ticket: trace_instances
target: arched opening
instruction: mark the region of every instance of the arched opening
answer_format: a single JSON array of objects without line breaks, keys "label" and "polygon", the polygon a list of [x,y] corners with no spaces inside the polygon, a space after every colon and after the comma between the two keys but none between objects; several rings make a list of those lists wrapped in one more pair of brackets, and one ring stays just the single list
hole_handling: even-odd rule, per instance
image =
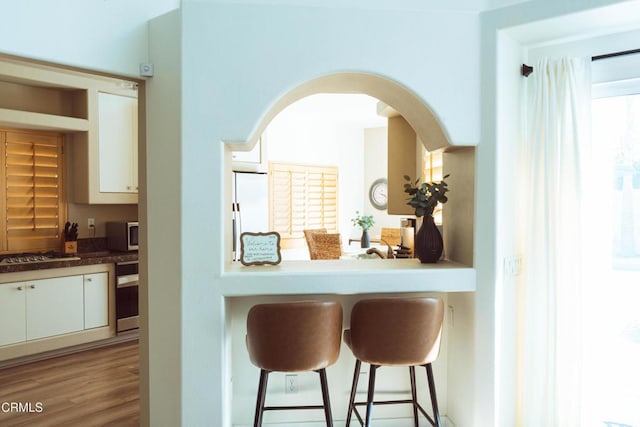
[{"label": "arched opening", "polygon": [[[405,87],[391,80],[371,74],[350,72],[333,74],[311,80],[293,89],[274,103],[255,126],[247,142],[227,141],[228,151],[252,150],[258,144],[263,144],[265,133],[280,114],[302,100],[317,96],[332,94],[356,94],[376,100],[378,115],[385,121],[400,118],[411,134],[410,143],[393,150],[409,158],[416,166],[406,172],[387,173],[387,155],[385,146],[384,161],[375,176],[355,177],[360,180],[359,188],[348,187],[354,198],[360,198],[360,204],[341,195],[340,212],[333,232],[340,233],[344,244],[348,245],[356,236],[349,220],[359,213],[375,215],[377,225],[374,231],[374,239],[380,239],[381,227],[396,227],[400,232],[401,216],[412,216],[411,210],[402,212],[392,209],[391,204],[383,211],[376,210],[363,195],[378,178],[389,179],[388,188],[395,192],[396,207],[398,203],[406,208],[406,196],[402,193],[403,175],[420,176],[419,169],[421,144],[427,151],[450,151],[461,152],[460,147],[453,147],[446,132],[433,112],[426,103]],[[283,259],[288,260],[304,259],[306,248],[301,230],[297,230],[294,236],[287,236],[283,249],[291,249]],[[247,217],[256,212],[264,212],[267,208],[266,194],[273,195],[267,189],[267,177],[246,176],[252,181],[251,187],[261,186],[264,197],[261,205],[242,208],[243,214],[238,216],[246,224]],[[471,264],[471,240],[468,233],[472,230],[473,215],[469,215],[463,221],[465,225],[464,237],[467,241],[464,256],[460,259],[467,264]],[[473,164],[473,149],[471,157],[463,155],[462,165],[457,168],[466,170],[465,180],[473,182],[473,168],[468,169],[469,163]],[[353,179],[349,166],[340,161],[328,162],[341,164],[339,178],[343,181]],[[270,224],[252,229],[245,227],[243,231],[278,231],[270,220]],[[238,259],[240,250],[239,233],[228,233],[236,242],[233,259]],[[237,199],[236,179],[239,175],[234,172],[232,182],[232,201],[242,201]],[[465,202],[473,205],[473,193]],[[237,223],[235,211],[229,223]],[[472,191],[473,185],[466,185],[466,192]],[[251,200],[258,199],[254,190]],[[267,166],[263,164],[261,172],[266,172]],[[462,212],[473,212],[467,206]],[[314,159],[300,163],[314,163]],[[389,143],[385,132],[385,145]],[[262,224],[267,224],[264,214]],[[363,158],[352,157],[358,162]],[[459,192],[460,200],[465,197]],[[271,143],[267,136],[267,144]],[[389,152],[393,151],[390,144]],[[321,226],[307,228],[321,228]]]},{"label": "arched opening", "polygon": [[[407,122],[411,125],[427,150],[432,151],[446,148],[452,145],[447,133],[434,113],[426,103],[405,86],[386,78],[372,74],[352,72],[342,72],[319,77],[308,81],[291,90],[273,104],[256,126],[249,139],[245,144],[245,149],[251,149],[256,143],[268,125],[278,113],[294,102],[307,96],[319,93],[358,93],[365,94],[378,99],[404,117]],[[237,141],[224,141],[234,145],[234,150],[243,149]]]}]

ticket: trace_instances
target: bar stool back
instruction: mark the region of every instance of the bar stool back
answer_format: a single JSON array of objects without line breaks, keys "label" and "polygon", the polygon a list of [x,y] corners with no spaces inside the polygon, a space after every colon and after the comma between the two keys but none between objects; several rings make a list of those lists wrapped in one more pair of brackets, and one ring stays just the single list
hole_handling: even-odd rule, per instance
[{"label": "bar stool back", "polygon": [[[353,411],[362,425],[370,426],[373,404],[408,403],[412,404],[413,408],[415,426],[418,427],[418,410],[422,413],[433,426],[441,426],[435,387],[431,363],[436,360],[439,352],[442,326],[444,314],[444,304],[440,298],[426,297],[422,298],[386,298],[362,300],[356,303],[352,309],[350,329],[344,331],[344,339],[356,358],[356,362],[346,423],[348,427]],[[410,374],[412,400],[381,401],[373,402],[376,369],[381,366],[409,366]],[[425,366],[434,417],[429,416],[417,401],[415,374],[415,366]],[[361,362],[370,363],[367,402],[354,402]],[[360,405],[367,405],[366,418],[364,422],[356,407]]]},{"label": "bar stool back", "polygon": [[[327,426],[333,425],[325,368],[334,364],[339,356],[343,314],[341,305],[337,302],[302,301],[254,305],[248,313],[246,343],[251,362],[261,370],[254,422],[255,427],[261,426],[264,410],[313,409],[324,409]],[[265,400],[269,373],[274,371],[281,372],[293,372],[314,371],[319,373],[323,399],[323,405],[300,406],[265,406]]]}]

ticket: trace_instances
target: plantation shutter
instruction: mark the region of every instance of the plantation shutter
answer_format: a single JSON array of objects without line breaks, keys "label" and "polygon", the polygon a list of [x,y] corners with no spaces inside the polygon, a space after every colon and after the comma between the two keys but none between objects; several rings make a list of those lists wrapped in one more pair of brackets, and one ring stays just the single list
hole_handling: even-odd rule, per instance
[{"label": "plantation shutter", "polygon": [[13,131],[5,131],[4,136],[4,172],[3,176],[6,193],[4,202],[6,215],[3,250],[12,252],[30,250],[43,250],[58,249],[60,245],[60,229],[65,216],[60,213],[64,212],[62,178],[62,138],[59,134]]},{"label": "plantation shutter", "polygon": [[338,167],[281,163],[271,162],[269,166],[270,186],[270,230],[280,232],[282,248],[296,247],[304,245],[304,229],[326,228],[329,232],[337,232],[338,196]]}]

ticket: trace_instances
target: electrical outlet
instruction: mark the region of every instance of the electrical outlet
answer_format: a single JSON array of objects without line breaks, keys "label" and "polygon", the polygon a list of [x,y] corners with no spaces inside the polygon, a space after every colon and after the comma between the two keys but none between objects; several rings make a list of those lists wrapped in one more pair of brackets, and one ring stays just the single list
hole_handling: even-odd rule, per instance
[{"label": "electrical outlet", "polygon": [[87,222],[88,229],[92,229],[95,228],[95,219],[93,218],[88,218],[88,224]]},{"label": "electrical outlet", "polygon": [[505,277],[515,277],[520,275],[522,271],[523,266],[523,262],[522,257],[518,256],[513,256],[509,257],[505,257],[503,261],[503,269]]},{"label": "electrical outlet", "polygon": [[298,375],[294,374],[288,374],[286,375],[285,376],[285,394],[291,394],[298,393]]}]

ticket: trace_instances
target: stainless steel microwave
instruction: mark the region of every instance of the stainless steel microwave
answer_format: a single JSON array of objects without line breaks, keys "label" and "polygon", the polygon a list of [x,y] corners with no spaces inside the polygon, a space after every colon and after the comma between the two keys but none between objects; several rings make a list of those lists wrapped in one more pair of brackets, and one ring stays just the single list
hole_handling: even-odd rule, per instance
[{"label": "stainless steel microwave", "polygon": [[139,222],[121,221],[116,222],[107,222],[106,225],[107,247],[111,250],[124,251],[129,251],[138,250],[139,246],[138,236]]}]

